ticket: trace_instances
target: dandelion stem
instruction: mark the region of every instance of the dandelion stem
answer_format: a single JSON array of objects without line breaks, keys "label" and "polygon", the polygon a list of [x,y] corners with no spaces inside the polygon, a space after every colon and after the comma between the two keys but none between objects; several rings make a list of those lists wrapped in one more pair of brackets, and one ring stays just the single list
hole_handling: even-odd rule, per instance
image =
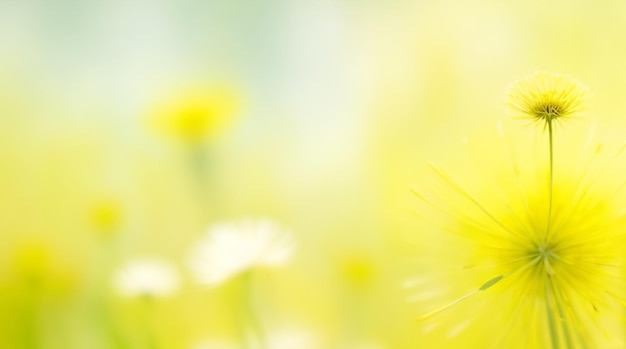
[{"label": "dandelion stem", "polygon": [[548,322],[550,333],[551,344],[553,349],[560,349],[560,340],[554,313],[553,314],[552,299],[549,283],[551,283],[551,278],[549,275],[545,285],[546,299],[546,310],[548,318]]},{"label": "dandelion stem", "polygon": [[549,143],[549,202],[547,220],[546,236],[546,240],[548,240],[550,235],[552,215],[553,195],[553,189],[554,167],[553,162],[554,158],[553,136],[553,130],[552,119],[548,117],[547,125],[548,123]]},{"label": "dandelion stem", "polygon": [[567,348],[574,348],[573,344],[572,337],[568,322],[565,320],[565,316],[562,304],[561,303],[561,298],[559,293],[557,293],[556,284],[551,277],[549,279],[552,286],[552,289],[554,293],[554,298],[557,309],[560,319],[561,325],[567,346]]}]

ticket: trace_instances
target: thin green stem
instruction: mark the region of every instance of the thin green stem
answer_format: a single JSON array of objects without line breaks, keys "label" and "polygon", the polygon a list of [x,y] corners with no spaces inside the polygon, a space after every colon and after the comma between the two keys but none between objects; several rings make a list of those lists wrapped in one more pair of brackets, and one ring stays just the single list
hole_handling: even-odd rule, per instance
[{"label": "thin green stem", "polygon": [[202,189],[206,189],[206,178],[208,170],[208,164],[206,160],[206,150],[200,145],[195,144],[190,147],[189,151],[190,163],[192,171],[193,179]]},{"label": "thin green stem", "polygon": [[102,333],[100,334],[102,338],[107,340],[109,346],[121,349],[129,349],[130,347],[123,335],[119,330],[119,326],[116,320],[110,299],[103,292],[99,296],[98,301],[94,306],[93,317],[94,315],[94,323]]},{"label": "thin green stem", "polygon": [[211,149],[206,147],[201,144],[192,144],[187,150],[188,163],[190,172],[190,178],[193,190],[200,209],[202,209],[208,216],[220,216],[220,204],[222,201],[217,179],[218,174],[214,171],[213,160]]},{"label": "thin green stem", "polygon": [[253,271],[251,270],[241,274],[241,296],[240,303],[242,306],[242,317],[243,337],[246,349],[262,349],[266,348],[263,328],[259,317],[255,310],[253,299]]},{"label": "thin green stem", "polygon": [[561,303],[561,297],[559,293],[557,293],[556,285],[550,276],[549,280],[552,286],[552,289],[554,294],[554,298],[557,309],[559,316],[561,325],[567,346],[567,348],[574,348],[573,341],[571,333],[568,322],[566,321],[563,307]]},{"label": "thin green stem", "polygon": [[[94,317],[96,326],[102,331],[101,335],[108,340],[109,344],[116,348],[123,349],[130,348],[130,345],[120,330],[119,325],[115,316],[112,302],[107,293],[108,286],[105,283],[105,279],[96,279],[96,281],[91,292],[96,296],[93,300]],[[98,271],[97,275],[105,275],[109,273],[111,264],[117,260],[118,242],[117,235],[113,235],[112,238],[103,241],[102,254],[99,258],[97,267]]]},{"label": "thin green stem", "polygon": [[146,296],[141,300],[143,301],[144,311],[145,339],[146,337],[147,348],[152,349],[158,349],[159,347],[158,341],[157,341],[154,323],[155,316],[154,311],[154,302],[151,296]]},{"label": "thin green stem", "polygon": [[[34,304],[28,304],[24,310],[23,317],[23,327],[22,331],[23,341],[24,348],[31,349],[36,349],[40,346],[38,338],[38,334],[37,325],[38,319],[37,306]],[[29,302],[33,302],[33,300],[29,300]]]},{"label": "thin green stem", "polygon": [[261,349],[265,348],[265,343],[264,332],[262,326],[261,321],[257,313],[254,308],[253,302],[252,291],[252,276],[250,271],[247,276],[249,285],[246,289],[247,293],[248,309],[248,313],[251,327],[256,336],[257,341],[257,348]]},{"label": "thin green stem", "polygon": [[548,243],[549,238],[551,231],[552,212],[553,200],[553,187],[554,169],[554,165],[553,161],[554,159],[553,134],[553,130],[552,119],[548,119],[549,147],[549,203],[547,220],[546,237],[546,243]]},{"label": "thin green stem", "polygon": [[560,339],[559,334],[557,327],[555,316],[552,305],[552,298],[549,283],[552,283],[549,275],[546,280],[545,290],[546,294],[546,310],[548,318],[548,323],[550,332],[550,336],[552,347],[552,349],[561,349],[560,343]]}]

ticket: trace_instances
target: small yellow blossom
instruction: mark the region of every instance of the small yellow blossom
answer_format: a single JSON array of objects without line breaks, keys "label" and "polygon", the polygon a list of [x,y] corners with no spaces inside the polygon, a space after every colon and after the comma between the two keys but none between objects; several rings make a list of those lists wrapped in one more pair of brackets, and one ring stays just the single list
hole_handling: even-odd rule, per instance
[{"label": "small yellow blossom", "polygon": [[91,224],[99,231],[105,234],[112,233],[118,229],[122,220],[122,211],[119,201],[112,199],[105,199],[93,203],[90,209],[89,216]]},{"label": "small yellow blossom", "polygon": [[233,89],[225,86],[214,86],[210,87],[202,86],[196,86],[183,89],[165,98],[154,108],[151,119],[154,127],[163,134],[176,139],[191,143],[198,143],[216,136],[230,123],[240,108],[240,99]]},{"label": "small yellow blossom", "polygon": [[72,265],[60,257],[59,251],[55,251],[54,247],[50,243],[43,240],[34,239],[21,242],[16,248],[12,257],[12,267],[17,284],[27,288],[23,290],[35,290],[55,299],[62,299],[72,295],[78,289],[80,278],[78,265]]},{"label": "small yellow blossom", "polygon": [[375,268],[373,259],[363,255],[351,255],[353,256],[348,256],[343,259],[341,265],[342,276],[351,284],[355,286],[362,286],[371,282],[375,276]]},{"label": "small yellow blossom", "polygon": [[40,283],[47,277],[51,270],[52,255],[49,247],[42,241],[28,241],[17,246],[13,259],[14,269],[20,277],[29,282]]},{"label": "small yellow blossom", "polygon": [[508,104],[513,114],[520,117],[530,119],[534,121],[542,121],[548,124],[554,121],[560,121],[572,117],[584,110],[584,99],[587,89],[581,84],[566,76],[553,73],[541,72],[538,72],[525,79],[518,81],[510,87],[507,94],[509,100]]}]

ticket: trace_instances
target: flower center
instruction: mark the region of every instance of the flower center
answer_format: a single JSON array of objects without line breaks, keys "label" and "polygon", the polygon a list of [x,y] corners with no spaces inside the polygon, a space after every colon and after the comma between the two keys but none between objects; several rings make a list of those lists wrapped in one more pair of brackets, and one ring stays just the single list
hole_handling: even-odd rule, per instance
[{"label": "flower center", "polygon": [[558,257],[553,247],[547,244],[543,243],[544,244],[539,245],[534,255],[536,256],[538,263],[543,263],[546,273],[551,276],[554,275],[554,264],[558,258]]},{"label": "flower center", "polygon": [[538,104],[533,108],[534,113],[537,117],[541,119],[550,120],[554,119],[558,117],[562,114],[562,105],[555,103],[551,101],[545,101]]}]

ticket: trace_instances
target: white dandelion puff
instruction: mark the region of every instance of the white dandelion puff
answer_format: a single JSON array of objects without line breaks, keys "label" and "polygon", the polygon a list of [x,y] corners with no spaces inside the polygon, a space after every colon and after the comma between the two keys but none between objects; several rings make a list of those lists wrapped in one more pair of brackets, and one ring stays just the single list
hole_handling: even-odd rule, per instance
[{"label": "white dandelion puff", "polygon": [[193,247],[189,257],[189,266],[194,277],[198,283],[213,286],[223,283],[233,276],[259,266],[276,267],[287,261],[293,253],[294,247],[292,236],[275,222],[268,219],[245,219],[240,221],[220,223],[211,227],[203,238]]}]

